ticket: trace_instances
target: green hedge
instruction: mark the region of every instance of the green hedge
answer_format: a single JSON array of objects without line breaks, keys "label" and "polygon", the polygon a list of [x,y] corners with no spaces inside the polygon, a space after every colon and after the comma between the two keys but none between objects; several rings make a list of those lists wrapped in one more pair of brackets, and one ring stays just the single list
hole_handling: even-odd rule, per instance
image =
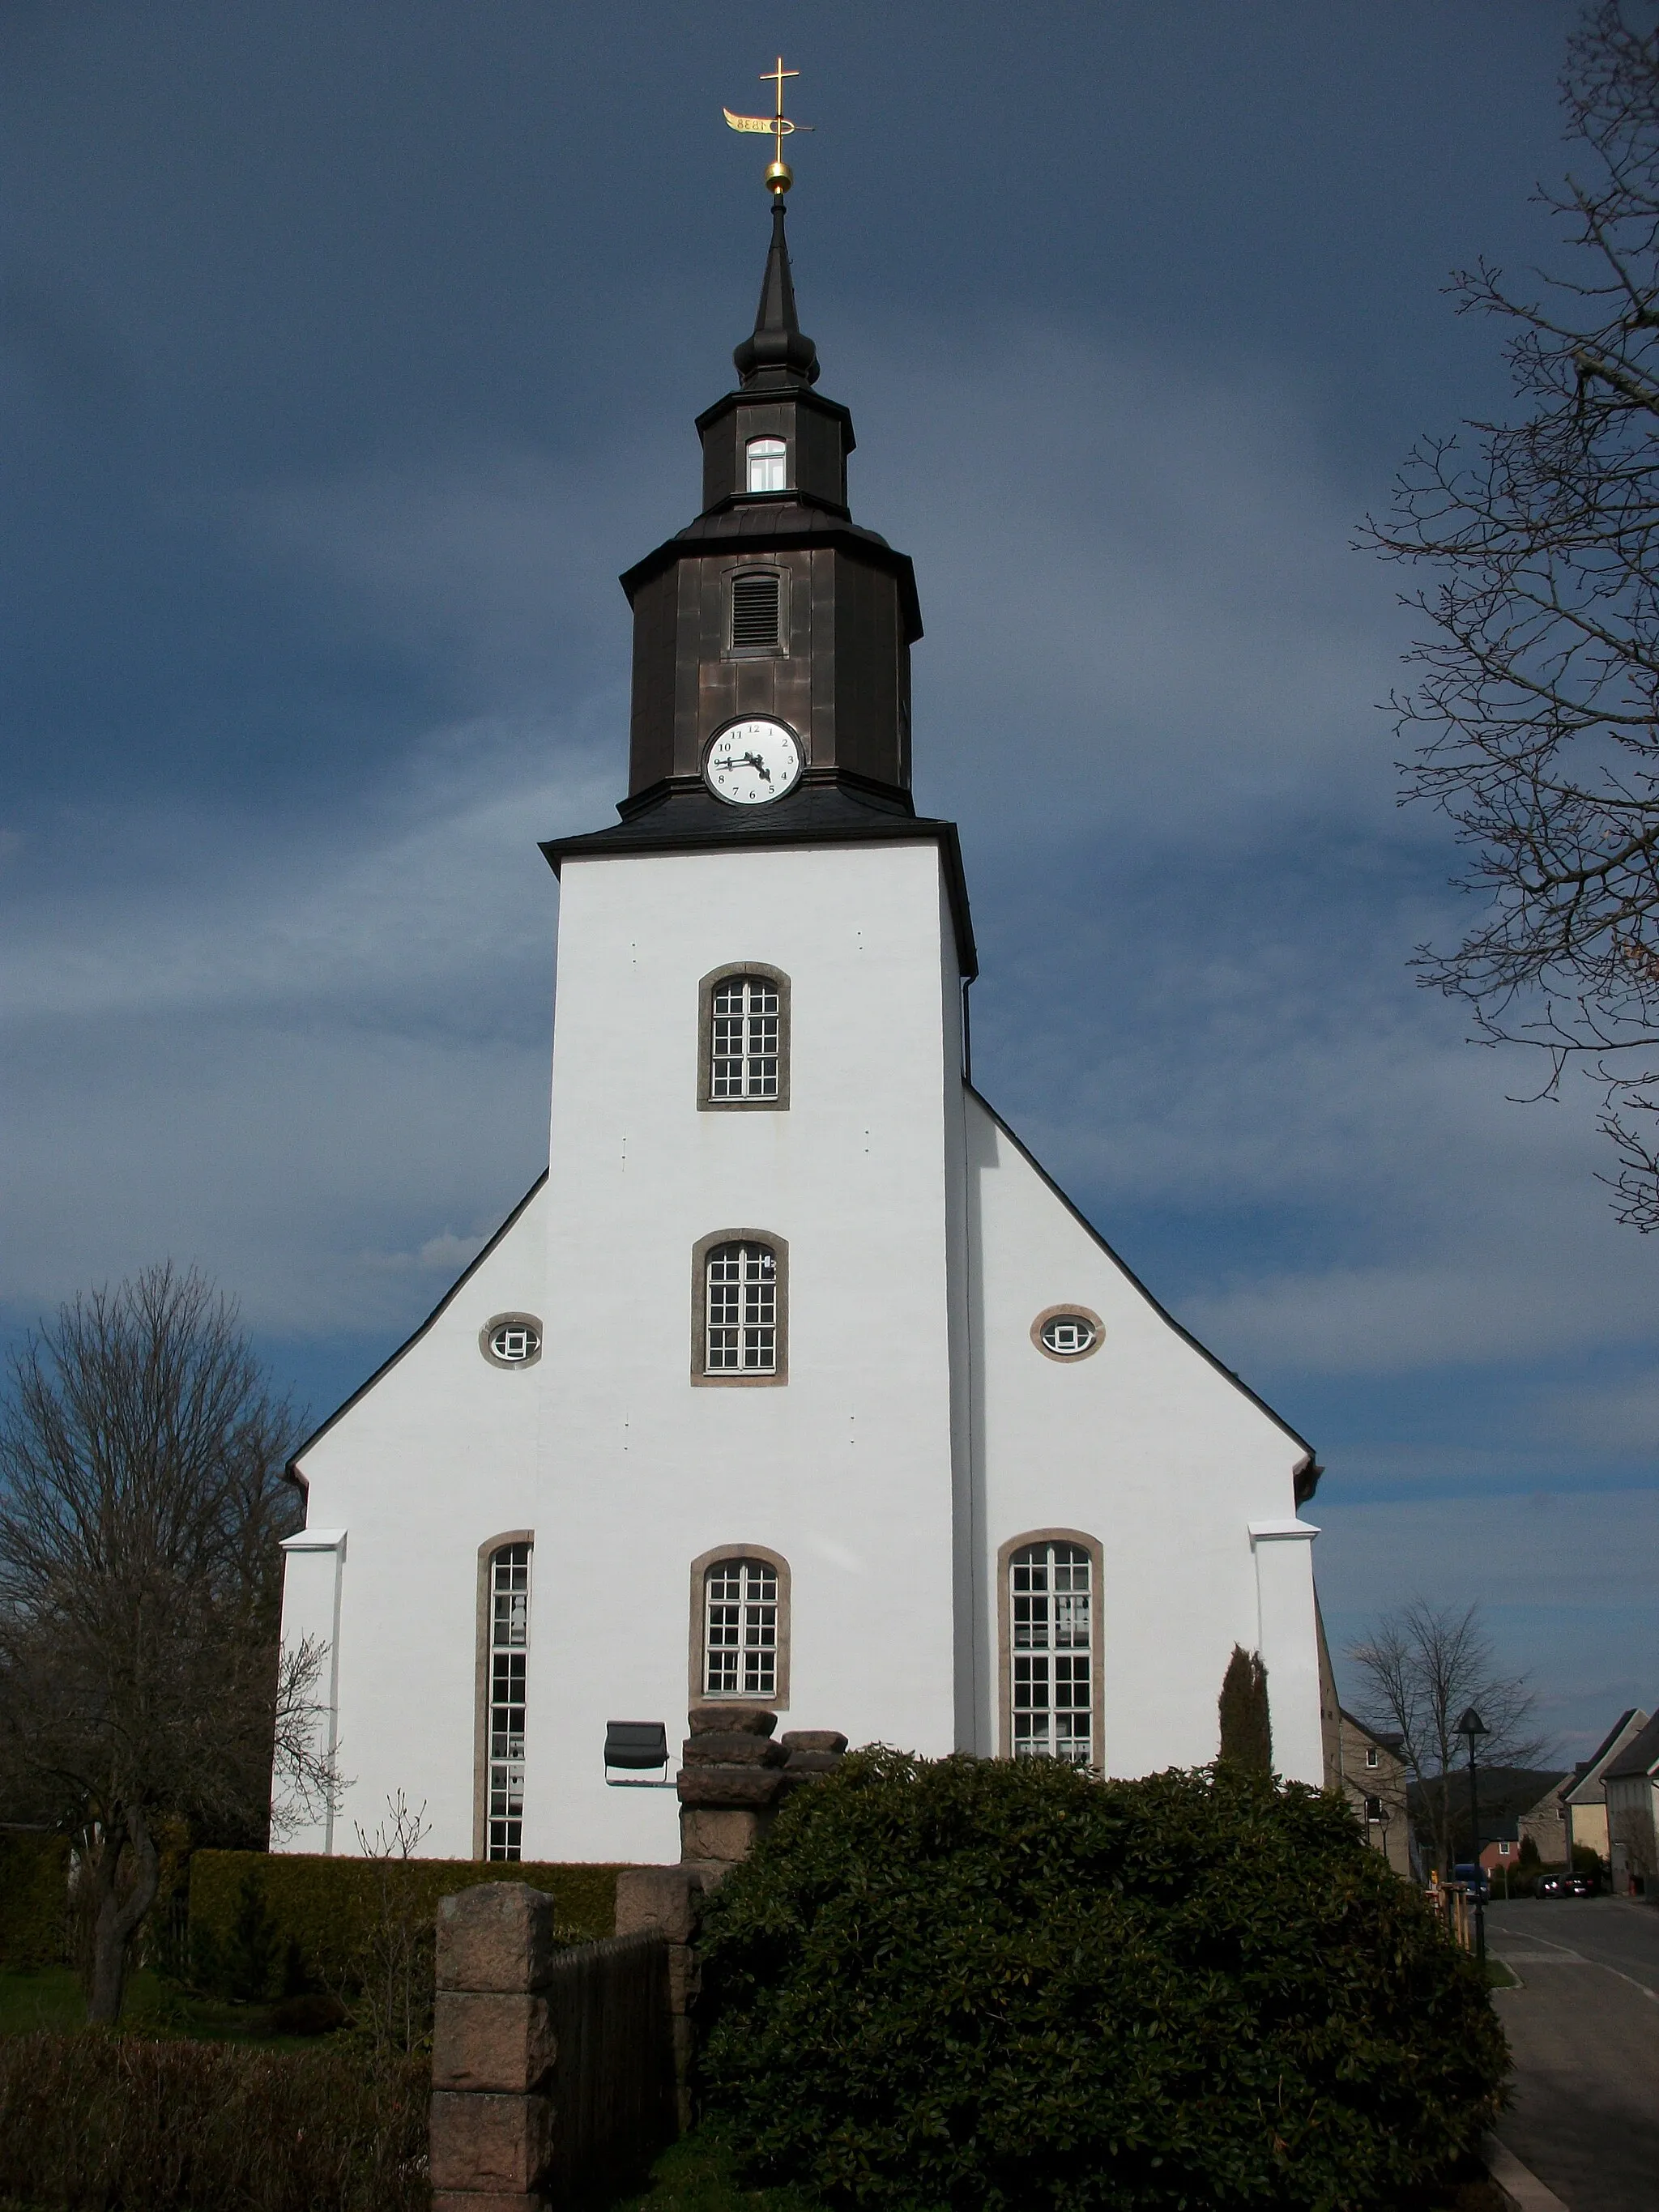
[{"label": "green hedge", "polygon": [[753,2178],[806,2185],[866,2212],[1395,2212],[1459,2175],[1496,2115],[1508,2061],[1503,2036],[1472,1960],[1449,1942],[1421,1897],[1392,1874],[1337,1797],[1227,1767],[1102,1784],[1049,1759],[923,1761],[866,1750],[787,1801],[769,1835],[713,1895],[703,1923],[701,2069],[704,2098]]},{"label": "green hedge", "polygon": [[227,2045],[42,2032],[0,2038],[0,2198],[101,2212],[428,2212],[427,2132],[431,2062],[423,2057],[376,2062],[357,2049],[275,2054]]},{"label": "green hedge", "polygon": [[191,1857],[190,1881],[191,1949],[198,1979],[252,1999],[308,1986],[333,1989],[348,1980],[383,1908],[386,1881],[394,1880],[410,1917],[433,1921],[440,1898],[491,1879],[523,1882],[553,1896],[560,1932],[574,1943],[614,1934],[617,1866],[594,1863],[491,1863],[418,1858],[399,1863],[347,1856],[199,1850]]},{"label": "green hedge", "polygon": [[68,1902],[69,1841],[65,1837],[15,1830],[0,1832],[0,1966],[14,1970],[34,1968],[62,1962],[64,1958]]}]

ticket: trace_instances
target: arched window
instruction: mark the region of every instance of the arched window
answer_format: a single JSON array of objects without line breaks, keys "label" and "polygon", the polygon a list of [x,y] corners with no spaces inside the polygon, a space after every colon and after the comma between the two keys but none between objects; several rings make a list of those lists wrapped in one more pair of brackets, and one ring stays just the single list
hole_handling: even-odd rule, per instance
[{"label": "arched window", "polygon": [[787,448],[784,440],[769,435],[749,439],[746,447],[746,488],[749,492],[775,492],[786,489]]},{"label": "arched window", "polygon": [[1015,1757],[1048,1756],[1083,1767],[1101,1765],[1097,1718],[1099,1649],[1096,1615],[1097,1546],[1073,1532],[1060,1531],[1019,1540],[1003,1549],[1000,1605],[1004,1668],[1004,1740],[1006,1753]]},{"label": "arched window", "polygon": [[694,1249],[694,1382],[735,1386],[782,1383],[787,1378],[787,1244],[770,1232],[734,1228],[704,1237]]},{"label": "arched window", "polygon": [[787,1560],[765,1547],[731,1545],[704,1554],[692,1564],[690,1693],[693,1703],[751,1699],[781,1710],[788,1704],[790,1573]]},{"label": "arched window", "polygon": [[528,1540],[498,1544],[486,1551],[485,1570],[483,1762],[482,1819],[483,1856],[490,1860],[517,1861],[522,1856],[526,1675],[532,1545]]},{"label": "arched window", "polygon": [[775,1570],[764,1561],[728,1559],[708,1569],[705,1580],[706,1599],[704,1694],[710,1698],[738,1696],[764,1698],[775,1696],[777,1684],[778,1582]]},{"label": "arched window", "polygon": [[703,978],[700,986],[699,1104],[702,1109],[787,1109],[789,1100],[790,986],[788,978],[777,969],[753,963],[746,967],[717,969]]}]

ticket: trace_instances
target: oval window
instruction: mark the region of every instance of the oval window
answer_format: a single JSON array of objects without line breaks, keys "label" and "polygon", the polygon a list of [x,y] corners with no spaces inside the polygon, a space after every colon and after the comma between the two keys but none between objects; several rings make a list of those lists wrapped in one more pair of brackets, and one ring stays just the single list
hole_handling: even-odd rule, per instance
[{"label": "oval window", "polygon": [[542,1347],[542,1328],[537,1317],[516,1313],[495,1316],[481,1334],[481,1349],[494,1364],[509,1367],[526,1365],[538,1359]]},{"label": "oval window", "polygon": [[1097,1315],[1080,1308],[1052,1309],[1039,1316],[1031,1334],[1039,1348],[1055,1359],[1073,1359],[1085,1356],[1097,1348],[1103,1334],[1103,1325]]}]

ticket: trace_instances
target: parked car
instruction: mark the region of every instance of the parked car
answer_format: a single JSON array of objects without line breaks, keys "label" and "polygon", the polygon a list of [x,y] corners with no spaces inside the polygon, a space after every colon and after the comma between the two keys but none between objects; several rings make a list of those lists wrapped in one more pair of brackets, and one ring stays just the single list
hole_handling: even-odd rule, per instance
[{"label": "parked car", "polygon": [[1598,1894],[1600,1884],[1595,1878],[1575,1871],[1543,1873],[1534,1881],[1534,1895],[1540,1899],[1560,1897],[1591,1897]]},{"label": "parked car", "polygon": [[1463,1863],[1455,1865],[1454,1880],[1464,1886],[1470,1898],[1477,1897],[1483,1902],[1490,1901],[1491,1890],[1489,1874],[1485,1869],[1473,1863]]}]

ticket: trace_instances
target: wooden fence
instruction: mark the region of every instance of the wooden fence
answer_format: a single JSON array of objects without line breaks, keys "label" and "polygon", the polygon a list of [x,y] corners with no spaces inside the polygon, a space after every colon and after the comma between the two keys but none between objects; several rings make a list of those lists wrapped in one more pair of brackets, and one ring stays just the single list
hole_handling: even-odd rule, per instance
[{"label": "wooden fence", "polygon": [[678,2133],[666,1942],[659,1935],[641,1933],[591,1942],[557,1954],[544,1988],[556,2052],[551,2088],[555,2115],[548,2192],[555,2204],[599,2186],[635,2177]]}]

